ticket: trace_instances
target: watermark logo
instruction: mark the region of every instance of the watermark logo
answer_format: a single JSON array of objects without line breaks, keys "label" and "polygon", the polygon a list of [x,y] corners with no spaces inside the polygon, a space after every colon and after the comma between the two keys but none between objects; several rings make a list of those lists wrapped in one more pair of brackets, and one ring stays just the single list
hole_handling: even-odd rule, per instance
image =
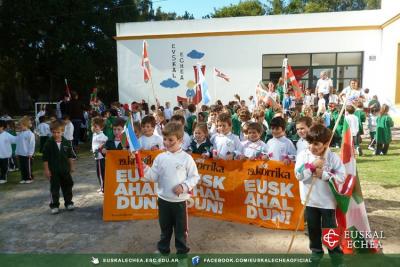
[{"label": "watermark logo", "polygon": [[194,266],[198,265],[201,261],[200,256],[195,256],[193,257],[192,258],[192,265]]},{"label": "watermark logo", "polygon": [[92,257],[91,262],[95,265],[99,264],[99,259],[98,258]]},{"label": "watermark logo", "polygon": [[339,230],[336,228],[323,228],[322,231],[322,236],[323,236],[322,240],[323,244],[331,250],[338,246],[340,242],[339,243],[340,237]]}]

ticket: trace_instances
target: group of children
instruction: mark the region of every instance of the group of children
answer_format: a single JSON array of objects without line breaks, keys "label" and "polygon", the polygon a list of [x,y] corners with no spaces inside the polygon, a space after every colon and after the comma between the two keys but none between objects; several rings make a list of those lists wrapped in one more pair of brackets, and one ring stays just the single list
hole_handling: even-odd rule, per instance
[{"label": "group of children", "polygon": [[[375,154],[386,154],[391,140],[391,129],[393,122],[388,114],[388,106],[383,104],[379,112],[375,107],[366,115],[361,106],[363,102],[357,102],[357,108],[350,104],[346,106],[346,115],[340,118],[337,103],[333,102],[328,104],[329,110],[324,110],[322,100],[317,107],[307,105],[307,90],[303,108],[283,101],[274,105],[270,103],[251,103],[247,107],[245,101],[231,102],[224,107],[219,100],[215,105],[203,106],[198,112],[193,104],[186,106],[182,103],[171,110],[168,103],[165,108],[158,106],[152,110],[152,114],[142,114],[137,103],[131,105],[131,115],[135,132],[143,150],[166,150],[155,158],[152,167],[145,166],[145,179],[158,181],[158,189],[159,220],[161,229],[161,239],[158,243],[158,253],[168,254],[170,250],[170,240],[174,230],[178,254],[186,255],[189,250],[187,243],[187,221],[186,200],[190,197],[189,193],[200,179],[195,163],[189,154],[194,153],[206,158],[229,160],[256,159],[281,161],[288,165],[295,162],[295,174],[300,183],[300,194],[303,202],[313,179],[317,179],[306,208],[306,218],[310,242],[310,248],[318,260],[323,253],[321,238],[321,228],[334,227],[336,203],[327,183],[330,178],[341,184],[345,180],[344,167],[337,155],[330,150],[329,146],[338,146],[341,141],[341,129],[345,119],[349,123],[356,147],[361,155],[360,138],[363,133],[363,123],[367,117],[371,137],[370,148],[374,147]],[[53,121],[47,126],[43,118],[39,118],[40,123],[37,129],[40,137],[40,149],[43,153],[44,173],[49,178],[52,200],[50,204],[52,214],[59,213],[59,191],[61,187],[67,211],[73,210],[72,191],[73,182],[71,175],[75,155],[71,140],[72,136],[69,119],[65,117],[65,122]],[[98,192],[103,195],[106,181],[105,172],[105,159],[109,150],[127,149],[126,144],[121,141],[126,119],[118,109],[118,104],[104,112],[103,116],[94,116],[90,122],[92,149],[96,163],[96,171],[100,187]],[[6,180],[8,162],[12,155],[11,145],[16,144],[16,154],[19,158],[22,178],[21,183],[31,183],[33,178],[31,171],[32,158],[35,146],[35,138],[31,130],[30,118],[25,117],[19,121],[20,133],[14,136],[6,132],[7,125],[0,120],[0,165],[1,169],[0,184]],[[342,254],[340,247],[328,252],[332,254]],[[336,122],[338,126],[332,136],[332,131]]]}]

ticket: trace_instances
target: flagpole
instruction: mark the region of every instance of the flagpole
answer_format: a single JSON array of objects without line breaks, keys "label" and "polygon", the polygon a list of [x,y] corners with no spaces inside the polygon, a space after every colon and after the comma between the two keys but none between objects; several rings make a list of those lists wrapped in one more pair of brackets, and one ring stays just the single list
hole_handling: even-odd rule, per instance
[{"label": "flagpole", "polygon": [[214,101],[215,103],[217,99],[216,94],[216,90],[217,92],[216,88],[216,84],[215,73],[215,66],[213,69],[213,81],[214,95]]},{"label": "flagpole", "polygon": [[[295,231],[292,236],[291,241],[288,248],[287,253],[288,254],[290,253],[293,243],[299,227],[300,223],[304,216],[305,209],[308,203],[312,190],[314,185],[317,180],[314,176],[308,192],[305,199],[304,204],[297,222]],[[344,112],[346,106],[344,103],[339,114],[338,118],[332,131],[332,133],[328,143],[328,147],[331,142],[334,136],[334,134],[339,124],[341,118]],[[328,150],[327,148],[324,153],[324,159],[326,156],[326,154]]]}]

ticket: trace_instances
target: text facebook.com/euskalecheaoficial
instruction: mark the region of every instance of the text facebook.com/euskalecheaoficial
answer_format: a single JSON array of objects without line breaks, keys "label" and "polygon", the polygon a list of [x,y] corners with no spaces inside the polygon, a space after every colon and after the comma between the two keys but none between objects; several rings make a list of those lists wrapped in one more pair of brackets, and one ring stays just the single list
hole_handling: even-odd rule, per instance
[{"label": "text facebook.com/euskalecheaoficial", "polygon": [[214,257],[205,257],[200,261],[205,264],[210,263],[216,264],[221,263],[221,264],[230,263],[311,263],[311,259],[309,258],[295,258],[275,257],[266,258],[260,257],[238,257],[232,258],[234,257],[229,257],[223,258],[219,257],[212,258]]},{"label": "text facebook.com/euskalecheaoficial", "polygon": [[[296,258],[274,257],[267,258],[259,257],[234,257],[236,258],[230,257],[202,257],[201,263],[205,264],[209,263],[216,264],[221,263],[219,264],[232,263],[311,263],[311,258]],[[161,263],[176,263],[179,261],[178,258],[168,257],[164,257],[160,258],[156,257],[155,258],[149,257],[137,258],[133,257],[131,258],[103,258],[99,261],[97,263],[156,263],[160,264]],[[92,261],[95,265],[96,263]],[[197,265],[196,263],[192,265]]]}]

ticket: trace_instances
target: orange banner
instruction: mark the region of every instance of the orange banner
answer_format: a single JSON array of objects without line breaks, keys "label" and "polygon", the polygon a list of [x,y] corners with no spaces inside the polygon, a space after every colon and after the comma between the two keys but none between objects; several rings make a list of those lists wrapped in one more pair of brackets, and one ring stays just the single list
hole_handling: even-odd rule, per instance
[{"label": "orange banner", "polygon": [[[302,208],[300,199],[298,182],[294,175],[294,165],[286,166],[277,161],[230,161],[205,159],[192,155],[196,162],[201,179],[198,185],[193,189],[192,197],[188,202],[189,212],[193,215],[257,225],[269,228],[294,230]],[[106,174],[103,216],[104,221],[113,221],[139,219],[157,219],[157,208],[156,183],[141,181],[135,171],[135,158],[126,151],[108,151],[106,159]],[[150,165],[159,151],[145,151],[141,153],[144,160]],[[304,228],[302,220],[300,230]]]}]

